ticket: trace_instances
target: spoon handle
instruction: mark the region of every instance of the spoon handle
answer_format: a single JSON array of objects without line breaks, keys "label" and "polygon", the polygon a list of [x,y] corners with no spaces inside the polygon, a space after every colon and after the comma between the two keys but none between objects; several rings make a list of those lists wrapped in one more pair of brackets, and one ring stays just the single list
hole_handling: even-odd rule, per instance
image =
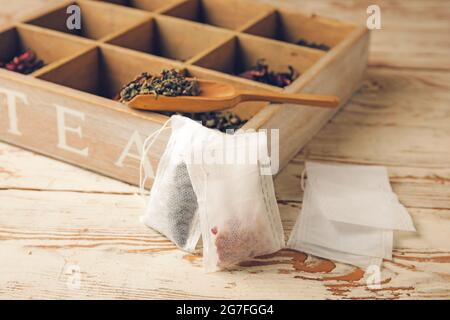
[{"label": "spoon handle", "polygon": [[339,106],[339,98],[336,96],[329,96],[310,94],[294,94],[280,93],[248,91],[241,91],[240,94],[240,101],[265,101],[279,103],[290,103],[295,104],[312,106],[330,108],[335,108]]}]

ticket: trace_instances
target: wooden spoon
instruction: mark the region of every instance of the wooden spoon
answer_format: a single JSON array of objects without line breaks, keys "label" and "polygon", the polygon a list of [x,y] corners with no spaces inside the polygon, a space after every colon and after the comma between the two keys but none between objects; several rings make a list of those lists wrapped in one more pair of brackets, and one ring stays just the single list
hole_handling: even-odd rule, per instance
[{"label": "wooden spoon", "polygon": [[242,91],[229,84],[204,80],[198,80],[200,85],[201,93],[199,96],[186,96],[168,97],[160,95],[156,99],[155,95],[150,94],[138,95],[126,103],[127,105],[136,109],[158,111],[191,112],[201,112],[220,111],[232,108],[238,103],[246,101],[264,101],[280,103],[290,103],[295,104],[329,108],[334,108],[339,106],[339,98],[335,96],[327,96],[307,94],[292,94],[261,91]]}]

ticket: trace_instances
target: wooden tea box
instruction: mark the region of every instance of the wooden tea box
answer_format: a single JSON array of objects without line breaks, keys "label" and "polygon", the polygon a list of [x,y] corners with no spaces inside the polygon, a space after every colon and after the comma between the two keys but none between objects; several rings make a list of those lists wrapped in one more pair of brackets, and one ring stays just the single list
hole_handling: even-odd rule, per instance
[{"label": "wooden tea box", "polygon": [[[46,65],[27,76],[0,68],[0,140],[7,142],[134,184],[138,184],[140,152],[145,138],[163,125],[168,118],[160,114],[132,110],[113,99],[122,87],[142,72],[158,73],[165,68],[185,68],[195,77],[227,82],[241,88],[274,91],[318,93],[339,96],[343,105],[358,87],[367,64],[369,44],[369,33],[367,29],[327,18],[280,9],[247,0],[112,0],[106,1],[81,0],[65,2],[0,31],[0,61],[7,61],[26,49],[33,49]],[[338,110],[270,104],[258,102],[237,105],[232,111],[248,121],[242,129],[279,129],[270,139],[272,145],[279,145],[279,167],[283,167]],[[292,65],[301,75],[291,85],[283,89],[235,76],[255,64],[258,59],[265,59],[271,69],[283,71]],[[171,131],[167,130],[162,132],[149,154],[145,168],[152,177]],[[82,17],[82,30],[71,31],[66,27],[67,7],[74,4],[80,6]],[[329,52],[296,44],[300,38],[330,46]]]}]

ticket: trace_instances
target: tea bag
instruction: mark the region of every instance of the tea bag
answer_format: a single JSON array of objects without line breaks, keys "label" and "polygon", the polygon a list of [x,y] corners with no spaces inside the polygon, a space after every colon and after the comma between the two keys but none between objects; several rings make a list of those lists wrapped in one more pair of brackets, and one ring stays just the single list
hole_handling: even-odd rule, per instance
[{"label": "tea bag", "polygon": [[405,209],[398,201],[390,186],[386,168],[380,167],[336,165],[306,162],[306,171],[308,177],[304,195],[302,210],[288,242],[288,247],[326,258],[365,267],[371,264],[380,265],[383,258],[392,259],[393,229],[411,231],[415,230],[410,217]]},{"label": "tea bag", "polygon": [[200,229],[197,212],[198,206],[196,198],[189,176],[186,164],[184,161],[185,153],[189,151],[191,140],[193,135],[200,139],[204,130],[209,130],[194,121],[184,117],[175,115],[170,118],[172,133],[167,145],[166,149],[160,160],[144,217],[143,222],[148,226],[163,234],[173,242],[180,248],[190,252],[194,251],[200,236]]},{"label": "tea bag", "polygon": [[[384,229],[415,231],[412,221],[406,210],[399,202],[397,197],[390,186],[388,173],[386,167],[376,166],[348,165],[333,165],[314,162],[306,162],[306,169],[313,191],[313,197],[320,196],[319,206],[328,219],[343,222],[351,222],[357,224]],[[362,214],[353,214],[359,212]]]},{"label": "tea bag", "polygon": [[264,132],[258,133],[239,133],[231,135],[210,136],[201,143],[193,143],[191,159],[188,163],[188,169],[197,198],[203,242],[203,255],[205,268],[209,273],[232,265],[259,255],[269,254],[279,250],[284,246],[284,235],[274,191],[272,176],[264,174],[267,168],[268,161],[267,148],[267,138]]},{"label": "tea bag", "polygon": [[[308,180],[304,193],[302,209],[289,239],[287,246],[291,248],[317,256],[354,265],[365,268],[370,265],[381,265],[383,257],[390,258],[390,252],[392,252],[392,230],[381,231],[377,229],[365,228],[359,229],[357,225],[338,223],[329,220],[323,215],[317,202],[311,195],[313,191]],[[369,254],[373,249],[375,253]],[[356,245],[356,249],[352,246]]]}]

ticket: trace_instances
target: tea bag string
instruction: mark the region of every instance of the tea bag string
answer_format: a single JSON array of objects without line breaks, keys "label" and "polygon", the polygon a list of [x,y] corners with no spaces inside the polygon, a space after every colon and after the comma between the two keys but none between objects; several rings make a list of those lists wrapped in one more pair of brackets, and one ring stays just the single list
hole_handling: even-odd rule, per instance
[{"label": "tea bag string", "polygon": [[305,181],[306,171],[306,167],[305,167],[302,172],[301,175],[301,187],[302,191],[305,191]]},{"label": "tea bag string", "polygon": [[143,146],[140,163],[139,186],[139,195],[141,195],[142,196],[144,192],[145,184],[148,178],[148,174],[144,167],[146,158],[149,151],[152,146],[162,132],[163,131],[167,129],[168,129],[172,128],[168,126],[171,120],[171,118],[164,123],[162,127],[154,132],[146,138],[143,144]]}]

